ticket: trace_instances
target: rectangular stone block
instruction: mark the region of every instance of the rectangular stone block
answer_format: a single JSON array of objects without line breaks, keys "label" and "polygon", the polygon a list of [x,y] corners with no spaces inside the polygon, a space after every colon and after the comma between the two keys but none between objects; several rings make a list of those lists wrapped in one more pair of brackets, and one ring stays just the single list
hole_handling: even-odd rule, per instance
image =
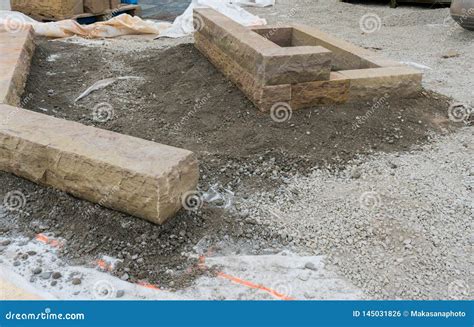
[{"label": "rectangular stone block", "polygon": [[6,105],[0,105],[0,169],[41,184],[54,187],[81,198],[160,224],[173,216],[181,207],[181,198],[185,192],[196,189],[199,174],[197,158],[192,152],[104,130]]},{"label": "rectangular stone block", "polygon": [[26,30],[13,33],[5,32],[0,32],[0,51],[1,55],[0,60],[0,103],[10,104],[16,106],[20,104],[20,99],[23,92],[29,71],[31,59],[34,52],[34,37],[32,29],[29,26]]},{"label": "rectangular stone block", "polygon": [[264,85],[245,69],[241,67],[238,63],[233,60],[223,51],[207,39],[207,37],[200,32],[196,32],[194,36],[195,40],[195,46],[214,66],[237,86],[261,111],[268,111],[274,103],[281,102],[289,102],[291,97],[291,85],[287,84],[283,85],[269,86]]},{"label": "rectangular stone block", "polygon": [[397,67],[389,67],[369,69],[340,71],[339,73],[350,80],[349,99],[350,102],[358,102],[380,97],[386,94],[393,95],[399,97],[409,97],[417,94],[422,89],[421,85],[422,75],[419,71],[403,66]]},{"label": "rectangular stone block", "polygon": [[300,46],[296,47],[267,49],[263,52],[262,79],[263,84],[273,85],[299,83],[320,80],[328,80],[330,75],[331,68],[332,54],[329,50],[318,46]]},{"label": "rectangular stone block", "polygon": [[290,107],[295,110],[309,107],[317,105],[340,104],[348,101],[349,95],[350,80],[337,73],[331,73],[331,79],[327,81],[316,81],[304,83],[300,83],[292,85],[292,91]]}]

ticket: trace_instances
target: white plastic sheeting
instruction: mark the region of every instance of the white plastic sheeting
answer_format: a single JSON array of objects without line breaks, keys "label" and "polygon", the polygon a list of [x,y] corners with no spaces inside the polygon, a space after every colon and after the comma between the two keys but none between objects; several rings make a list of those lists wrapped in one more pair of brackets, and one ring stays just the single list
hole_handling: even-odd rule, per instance
[{"label": "white plastic sheeting", "polygon": [[123,14],[106,21],[93,23],[88,25],[82,25],[73,20],[66,20],[45,23],[37,21],[19,12],[3,10],[0,10],[0,29],[12,32],[23,30],[27,26],[32,26],[37,35],[52,37],[69,37],[75,35],[81,36],[87,38],[107,38],[125,35],[136,34],[154,34],[160,37],[165,37],[178,38],[194,33],[193,14],[193,8],[212,8],[225,15],[244,26],[251,26],[266,25],[266,20],[252,14],[242,8],[241,6],[247,6],[264,7],[274,5],[275,0],[194,0],[182,15],[178,16],[173,23],[144,20],[137,16],[133,17],[127,14]]},{"label": "white plastic sheeting", "polygon": [[266,25],[266,20],[252,14],[240,7],[240,5],[249,5],[261,7],[274,5],[274,0],[193,0],[193,1],[183,14],[177,17],[170,28],[162,32],[158,37],[164,37],[177,38],[192,34],[195,28],[193,21],[193,8],[211,8],[227,16],[242,25],[247,26],[253,26]]},{"label": "white plastic sheeting", "polygon": [[159,34],[171,26],[171,24],[166,22],[156,22],[143,20],[137,16],[133,17],[127,14],[120,15],[109,20],[88,25],[82,25],[73,20],[65,20],[45,23],[37,21],[19,12],[11,11],[0,11],[0,28],[12,32],[24,30],[28,26],[32,26],[37,35],[52,37],[67,37],[76,35],[88,38],[106,38],[132,34]]}]

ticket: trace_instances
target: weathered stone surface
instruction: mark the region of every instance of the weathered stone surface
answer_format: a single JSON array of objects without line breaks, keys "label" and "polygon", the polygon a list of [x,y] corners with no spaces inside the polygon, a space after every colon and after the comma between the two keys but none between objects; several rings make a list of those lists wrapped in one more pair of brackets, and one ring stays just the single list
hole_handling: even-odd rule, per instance
[{"label": "weathered stone surface", "polygon": [[306,46],[298,47],[282,47],[251,29],[242,26],[223,15],[211,9],[194,9],[194,19],[199,27],[198,32],[249,73],[253,75],[256,80],[265,85],[276,85],[328,79],[331,67],[331,55],[330,51],[321,47]]},{"label": "weathered stone surface", "polygon": [[337,38],[311,27],[297,24],[294,24],[292,45],[299,46],[321,46],[333,52],[333,70],[348,70],[353,69],[376,68],[378,66],[363,58],[365,56],[369,56],[373,53],[369,51]]},{"label": "weathered stone surface", "polygon": [[275,102],[289,102],[291,97],[291,88],[290,84],[273,86],[266,86],[257,81],[255,77],[233,60],[219,48],[208,40],[202,33],[196,32],[194,36],[195,40],[195,45],[198,50],[206,56],[213,65],[236,85],[261,111],[268,111]]},{"label": "weathered stone surface", "polygon": [[416,70],[406,67],[401,66],[399,67],[389,67],[369,69],[341,71],[339,73],[350,80],[349,98],[347,99],[351,102],[357,102],[380,97],[386,94],[395,95],[398,97],[409,97],[414,95],[421,91],[421,86],[422,74]]},{"label": "weathered stone surface", "polygon": [[181,207],[181,197],[185,192],[195,189],[198,179],[198,164],[195,156],[192,152],[60,119],[7,105],[0,105],[0,169],[41,184],[51,186],[107,207],[118,210],[161,224],[174,215]]},{"label": "weathered stone surface", "polygon": [[421,74],[397,62],[386,59],[372,52],[331,36],[313,28],[301,25],[285,26],[269,26],[245,28],[223,15],[211,9],[196,9],[194,15],[200,30],[195,33],[196,47],[222,72],[239,87],[252,102],[262,111],[268,111],[275,103],[286,102],[294,109],[298,109],[323,104],[335,104],[349,101],[356,102],[363,101],[387,94],[397,94],[401,96],[411,96],[421,89]]},{"label": "weathered stone surface", "polygon": [[34,49],[33,33],[30,26],[23,31],[14,32],[14,33],[4,31],[0,32],[0,103],[10,104],[15,106],[20,105],[20,98],[24,88],[29,71],[31,59],[33,55]]},{"label": "weathered stone surface", "polygon": [[295,110],[322,104],[335,104],[347,102],[349,95],[350,80],[337,73],[331,73],[331,79],[327,81],[318,81],[296,84],[292,85],[292,95],[290,104],[291,108]]},{"label": "weathered stone surface", "polygon": [[201,35],[206,37],[210,42],[219,48],[231,59],[252,74],[256,75],[258,69],[261,65],[262,61],[262,56],[258,51],[263,47],[277,47],[277,45],[255,33],[223,15],[211,9],[194,9],[194,20],[199,27],[198,31]]},{"label": "weathered stone surface", "polygon": [[299,83],[320,80],[328,80],[330,76],[332,55],[330,51],[324,48],[317,46],[300,46],[296,47],[267,49],[263,52],[263,83],[269,85],[273,85]]}]

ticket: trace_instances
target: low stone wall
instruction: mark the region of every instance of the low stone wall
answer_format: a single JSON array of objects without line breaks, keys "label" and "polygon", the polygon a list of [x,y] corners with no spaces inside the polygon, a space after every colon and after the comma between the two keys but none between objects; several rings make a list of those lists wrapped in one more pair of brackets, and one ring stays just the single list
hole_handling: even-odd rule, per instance
[{"label": "low stone wall", "polygon": [[387,94],[408,97],[417,94],[421,89],[422,73],[393,61],[388,60],[373,53],[310,27],[298,25],[286,26],[268,26],[249,28],[244,27],[212,9],[195,9],[194,16],[198,29],[195,33],[195,46],[226,76],[237,85],[248,98],[262,111],[268,111],[283,102],[294,110],[322,104],[335,104],[349,102],[364,102]]}]

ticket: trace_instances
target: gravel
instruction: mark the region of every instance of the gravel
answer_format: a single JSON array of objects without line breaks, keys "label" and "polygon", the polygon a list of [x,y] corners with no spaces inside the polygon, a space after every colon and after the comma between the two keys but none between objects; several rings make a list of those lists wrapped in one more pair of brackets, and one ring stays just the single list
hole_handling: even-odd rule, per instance
[{"label": "gravel", "polygon": [[[247,201],[243,201],[240,205],[250,211],[253,218],[292,239],[307,251],[311,251],[328,256],[328,261],[343,275],[374,298],[391,299],[436,299],[457,298],[452,289],[456,281],[463,281],[462,285],[469,285],[473,262],[471,254],[474,206],[472,199],[474,180],[470,174],[474,152],[472,142],[473,128],[465,128],[456,134],[446,137],[438,137],[435,143],[406,153],[392,154],[380,154],[354,161],[344,169],[335,173],[317,169],[311,176],[294,178],[285,186],[274,192],[255,194]],[[355,167],[363,171],[361,179],[350,178]],[[397,166],[395,174],[391,166],[394,162]],[[297,195],[291,190],[298,190]]]}]

